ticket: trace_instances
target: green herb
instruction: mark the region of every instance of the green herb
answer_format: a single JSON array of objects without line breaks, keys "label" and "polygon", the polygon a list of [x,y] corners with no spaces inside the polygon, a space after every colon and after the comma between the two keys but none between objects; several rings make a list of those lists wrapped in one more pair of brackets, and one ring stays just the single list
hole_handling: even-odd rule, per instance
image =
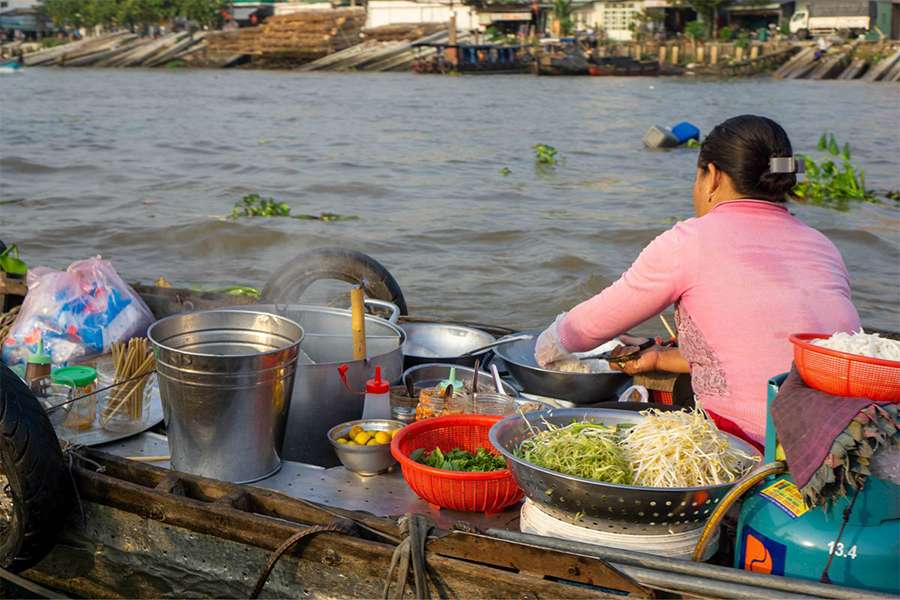
[{"label": "green herb", "polygon": [[235,203],[230,218],[234,220],[245,217],[251,218],[256,217],[283,217],[301,220],[313,220],[327,222],[345,221],[359,219],[353,215],[344,215],[328,212],[324,212],[317,215],[304,214],[292,215],[290,206],[286,203],[277,201],[271,197],[265,198],[255,193],[244,196],[241,201]]},{"label": "green herb", "polygon": [[505,469],[506,463],[503,457],[491,453],[484,448],[479,448],[473,453],[456,448],[445,454],[439,447],[437,447],[430,452],[426,452],[424,448],[420,448],[411,453],[410,458],[417,462],[434,468],[452,471],[477,472],[487,472]]},{"label": "green herb", "polygon": [[701,144],[697,139],[691,138],[685,144],[686,147],[692,149],[699,149],[701,146]]},{"label": "green herb", "polygon": [[845,143],[842,149],[833,135],[825,133],[819,139],[817,149],[826,154],[819,162],[808,156],[802,156],[805,174],[804,180],[798,183],[791,193],[798,199],[816,205],[844,211],[848,210],[851,202],[881,203],[875,193],[865,188],[865,175],[863,170],[852,163],[850,145]]},{"label": "green herb", "polygon": [[532,464],[566,474],[587,479],[617,484],[631,484],[631,465],[619,445],[621,440],[620,431],[625,427],[607,427],[601,423],[577,422],[561,427],[546,423],[547,429],[522,442],[516,454]]},{"label": "green herb", "polygon": [[535,161],[540,166],[554,167],[559,163],[558,152],[556,148],[552,146],[544,144],[535,144],[533,148],[535,152]]},{"label": "green herb", "polygon": [[508,167],[502,167],[499,171],[499,173],[503,176],[507,176],[511,174],[512,172],[510,168]]}]

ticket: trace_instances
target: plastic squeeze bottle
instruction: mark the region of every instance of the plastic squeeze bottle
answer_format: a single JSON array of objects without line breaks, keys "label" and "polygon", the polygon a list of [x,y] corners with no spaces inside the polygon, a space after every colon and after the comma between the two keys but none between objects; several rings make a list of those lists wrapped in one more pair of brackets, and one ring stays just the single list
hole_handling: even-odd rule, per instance
[{"label": "plastic squeeze bottle", "polygon": [[391,415],[390,404],[390,388],[389,383],[381,378],[381,369],[380,365],[376,365],[374,378],[367,381],[362,419],[390,419]]}]

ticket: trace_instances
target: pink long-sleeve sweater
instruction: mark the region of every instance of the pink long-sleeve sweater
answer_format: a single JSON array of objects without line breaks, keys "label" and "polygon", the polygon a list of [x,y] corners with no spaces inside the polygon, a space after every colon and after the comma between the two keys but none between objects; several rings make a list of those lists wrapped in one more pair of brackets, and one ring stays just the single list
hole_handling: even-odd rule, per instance
[{"label": "pink long-sleeve sweater", "polygon": [[694,393],[705,408],[734,422],[758,443],[764,439],[767,380],[790,369],[793,353],[788,337],[791,333],[850,331],[860,329],[860,319],[851,299],[847,269],[837,248],[822,234],[793,217],[783,205],[757,200],[736,200],[718,204],[707,215],[681,222],[652,241],[622,277],[601,293],[573,308],[559,324],[561,344],[571,352],[585,351],[618,336],[675,303],[680,351],[690,364]]}]

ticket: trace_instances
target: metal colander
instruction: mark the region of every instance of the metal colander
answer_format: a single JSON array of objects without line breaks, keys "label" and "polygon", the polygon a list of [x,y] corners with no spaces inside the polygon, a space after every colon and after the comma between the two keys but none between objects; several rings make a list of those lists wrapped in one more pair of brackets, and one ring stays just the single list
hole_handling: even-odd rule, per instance
[{"label": "metal colander", "polygon": [[[563,426],[575,421],[590,420],[608,425],[636,424],[645,418],[641,413],[609,409],[573,408],[537,412],[508,417],[494,425],[490,432],[490,441],[506,458],[513,475],[527,497],[538,504],[543,511],[572,524],[597,530],[636,533],[657,533],[686,531],[702,526],[718,503],[736,483],[689,488],[651,488],[604,483],[567,475],[530,464],[514,454],[522,441],[533,436],[527,422],[537,431],[547,429],[546,423]],[[751,456],[759,456],[759,452],[747,443],[726,433],[732,446]]]}]

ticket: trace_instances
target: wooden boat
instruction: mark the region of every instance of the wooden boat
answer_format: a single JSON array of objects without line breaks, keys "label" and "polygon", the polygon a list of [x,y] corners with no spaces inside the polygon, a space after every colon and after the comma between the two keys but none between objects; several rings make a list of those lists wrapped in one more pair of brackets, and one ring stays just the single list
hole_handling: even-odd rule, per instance
[{"label": "wooden boat", "polygon": [[511,46],[492,44],[455,44],[426,42],[413,44],[413,48],[427,48],[435,50],[430,55],[417,58],[412,65],[412,71],[419,73],[494,74],[527,73],[529,68],[530,56],[521,46]]},{"label": "wooden boat", "polygon": [[[846,589],[699,563],[676,561],[648,555],[638,560],[602,558],[589,545],[570,543],[563,549],[550,547],[538,538],[517,537],[517,507],[495,516],[435,510],[413,496],[400,513],[376,506],[379,498],[412,493],[396,473],[363,478],[337,468],[325,470],[293,463],[294,477],[277,490],[259,484],[239,485],[172,471],[157,465],[158,457],[125,459],[137,443],[167,447],[164,431],[160,428],[134,440],[97,449],[69,448],[66,453],[79,498],[53,548],[45,558],[19,576],[0,570],[0,576],[33,593],[58,598],[59,591],[82,597],[254,597],[261,591],[272,597],[381,597],[386,583],[396,579],[391,597],[402,597],[407,568],[411,564],[418,597],[567,598],[607,598],[617,596],[779,597],[791,592],[824,597],[851,597]],[[157,317],[188,311],[255,302],[253,297],[136,285],[136,289]],[[396,519],[404,512],[418,523],[417,513],[426,516],[435,527],[426,535]],[[396,578],[392,564],[399,558],[402,575]],[[501,335],[509,330],[480,326]],[[409,552],[408,547],[422,547],[421,553]]]},{"label": "wooden boat", "polygon": [[588,74],[592,76],[658,76],[660,72],[659,62],[655,61],[639,61],[630,57],[605,57],[592,60],[588,68]]}]

